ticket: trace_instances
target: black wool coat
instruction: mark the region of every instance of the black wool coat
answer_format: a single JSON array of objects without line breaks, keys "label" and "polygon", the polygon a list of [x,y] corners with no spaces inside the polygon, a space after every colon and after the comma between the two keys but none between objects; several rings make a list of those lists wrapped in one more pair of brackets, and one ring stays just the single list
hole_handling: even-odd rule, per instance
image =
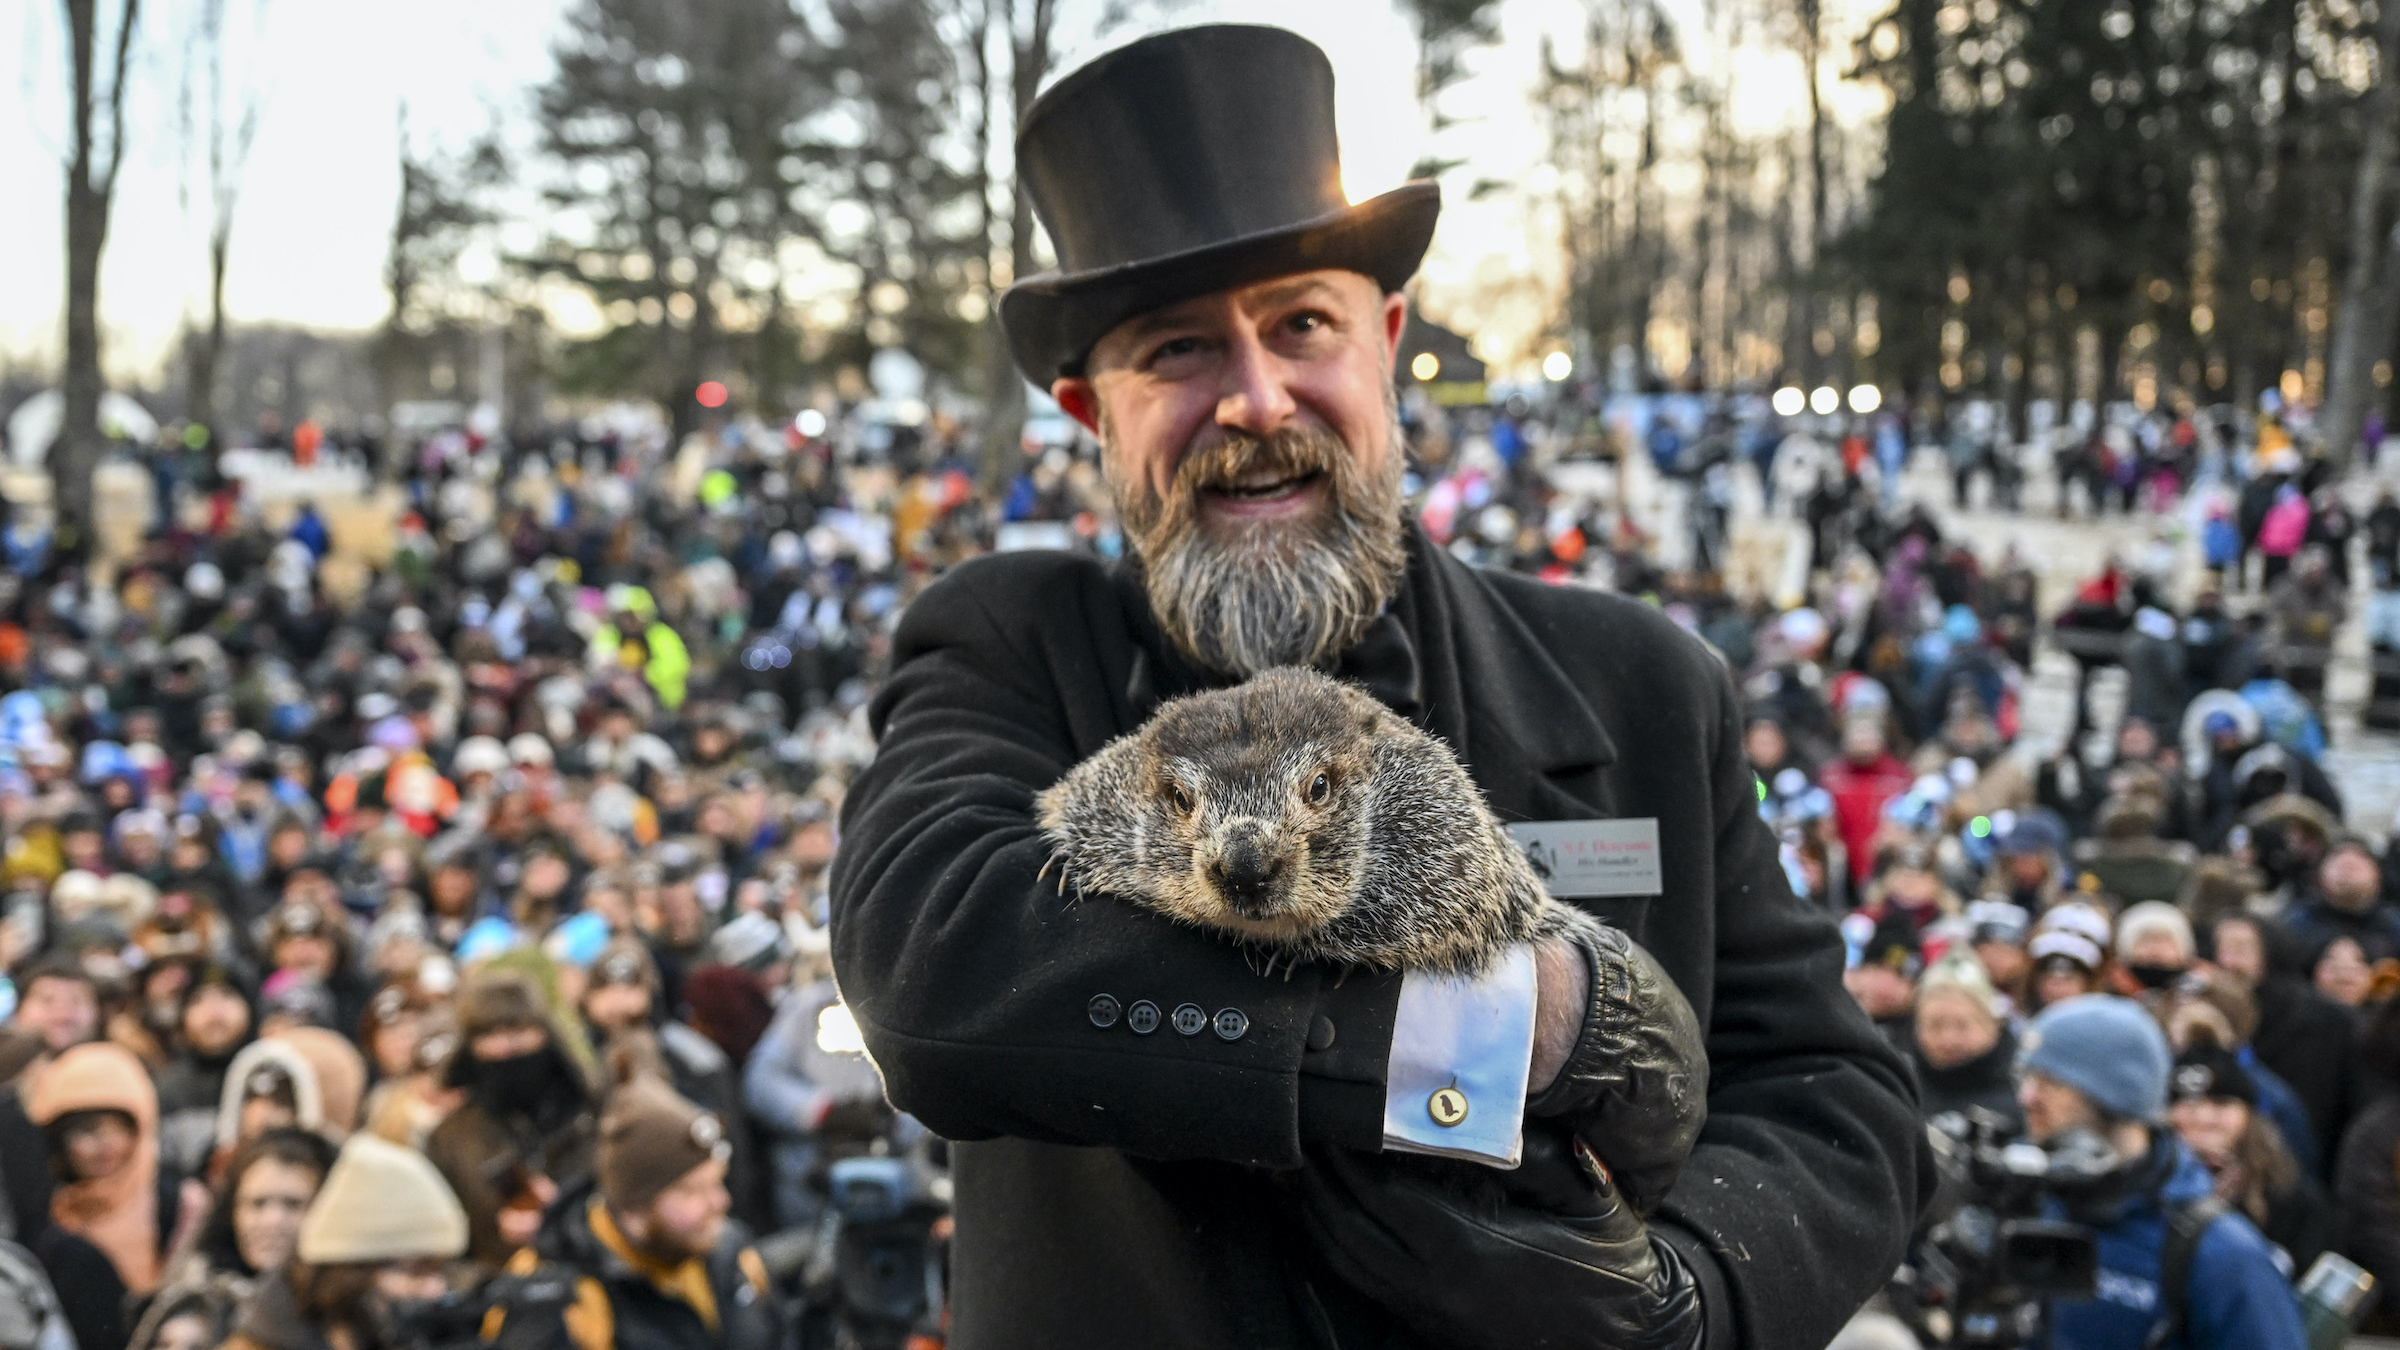
[{"label": "black wool coat", "polygon": [[[1385,1068],[1401,980],[1303,968],[1264,976],[1231,944],[1108,898],[1062,899],[1032,813],[1032,796],[1109,740],[1139,727],[1162,699],[1217,683],[1189,667],[1159,632],[1130,570],[1062,554],[1020,552],[962,564],[917,598],[897,630],[893,674],[870,711],[881,748],[849,793],[831,891],[835,970],[893,1102],[957,1144],[954,1344],[957,1348],[1418,1346],[1417,1338],[1333,1284],[1310,1252],[1274,1173],[1301,1166],[1303,1145],[1381,1146]],[[1402,593],[1332,673],[1357,682],[1450,744],[1504,821],[1655,816],[1662,848],[1663,895],[1580,901],[1645,944],[1678,982],[1708,1032],[1712,1072],[1707,1129],[1653,1226],[1698,1272],[1713,1345],[1818,1350],[1896,1266],[1932,1176],[1909,1069],[1842,989],[1842,944],[1828,914],[1791,896],[1742,751],[1740,706],[1720,662],[1656,611],[1622,598],[1466,567],[1413,531]],[[1138,1001],[1242,1013],[1238,1037],[1216,1034],[1223,1019],[1136,1035],[1130,1011]],[[1543,1297],[1537,1286],[1489,1291],[1513,1304]],[[1103,994],[1127,1014],[1092,1015]]]}]

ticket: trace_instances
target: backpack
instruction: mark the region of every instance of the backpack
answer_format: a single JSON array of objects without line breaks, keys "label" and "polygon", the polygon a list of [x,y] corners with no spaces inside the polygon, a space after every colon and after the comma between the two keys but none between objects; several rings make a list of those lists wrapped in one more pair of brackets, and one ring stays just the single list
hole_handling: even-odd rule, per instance
[{"label": "backpack", "polygon": [[2144,1350],[2162,1350],[2180,1336],[2185,1326],[2192,1266],[2199,1243],[2215,1221],[2231,1211],[2224,1201],[2213,1194],[2170,1208],[2166,1236],[2161,1255],[2158,1298],[2164,1313],[2145,1339]]}]

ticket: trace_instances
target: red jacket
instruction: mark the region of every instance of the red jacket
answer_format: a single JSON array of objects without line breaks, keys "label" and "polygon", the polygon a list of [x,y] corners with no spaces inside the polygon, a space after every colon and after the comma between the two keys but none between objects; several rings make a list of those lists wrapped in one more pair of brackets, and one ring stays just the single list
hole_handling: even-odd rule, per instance
[{"label": "red jacket", "polygon": [[1864,883],[1873,865],[1872,844],[1886,803],[1910,789],[1914,779],[1904,763],[1888,752],[1863,767],[1846,758],[1837,759],[1821,772],[1820,784],[1833,799],[1837,827],[1848,854],[1853,881]]}]

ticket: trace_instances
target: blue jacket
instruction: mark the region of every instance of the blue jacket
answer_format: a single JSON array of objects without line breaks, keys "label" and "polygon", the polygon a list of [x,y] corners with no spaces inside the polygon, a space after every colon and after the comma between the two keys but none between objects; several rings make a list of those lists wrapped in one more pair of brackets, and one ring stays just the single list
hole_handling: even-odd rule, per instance
[{"label": "blue jacket", "polygon": [[[2109,1222],[2096,1224],[2100,1270],[2097,1298],[2054,1305],[2052,1313],[2053,1350],[2141,1350],[2153,1325],[2166,1314],[2158,1290],[2160,1260],[2167,1234],[2166,1205],[2196,1201],[2212,1192],[2211,1174],[2172,1135],[2160,1130],[2156,1146],[2173,1150],[2171,1170],[2163,1185],[2143,1189],[2119,1203]],[[2168,1343],[2167,1350],[2306,1350],[2307,1342],[2297,1298],[2275,1261],[2272,1248],[2247,1219],[2230,1212],[2211,1225],[2201,1238],[2192,1260],[2182,1335]],[[2093,1223],[2096,1215],[2068,1215],[2062,1207],[2052,1214]]]}]

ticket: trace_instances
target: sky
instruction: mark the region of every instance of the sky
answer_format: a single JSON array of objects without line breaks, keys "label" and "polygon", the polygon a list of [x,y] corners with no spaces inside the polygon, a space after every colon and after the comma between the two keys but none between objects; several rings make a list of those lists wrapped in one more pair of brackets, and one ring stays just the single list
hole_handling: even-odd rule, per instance
[{"label": "sky", "polygon": [[[268,321],[355,332],[376,326],[384,315],[383,263],[397,188],[397,122],[405,101],[412,139],[458,146],[499,116],[522,118],[549,65],[548,44],[568,0],[228,0],[233,74],[254,70],[267,92],[233,227],[226,303],[235,324]],[[187,175],[177,107],[184,66],[175,30],[199,5],[148,5],[130,79],[128,142],[101,279],[102,320],[111,373],[155,374],[187,316],[204,313],[206,277],[204,186]],[[65,36],[59,5],[25,0],[0,22],[0,98],[18,106],[0,119],[0,182],[13,186],[0,210],[0,255],[16,263],[0,298],[0,357],[48,360],[55,354],[63,291],[62,159],[68,141]],[[1217,19],[1282,23],[1319,42],[1335,63],[1346,186],[1354,201],[1399,183],[1426,148],[1413,93],[1414,37],[1390,0],[1191,0],[1162,21],[1138,22],[1096,41],[1070,31],[1061,70],[1149,29]],[[1525,108],[1543,34],[1576,31],[1579,0],[1509,0],[1502,43],[1478,56],[1476,77],[1453,93],[1448,110],[1469,120],[1442,149],[1471,159],[1457,177],[1515,182],[1541,173],[1541,128]],[[1545,251],[1519,208],[1500,202],[1466,203],[1453,198],[1425,270],[1429,288],[1456,292],[1520,272],[1539,287]],[[1799,102],[1800,75],[1768,67],[1743,73],[1745,121],[1787,118]]]}]

